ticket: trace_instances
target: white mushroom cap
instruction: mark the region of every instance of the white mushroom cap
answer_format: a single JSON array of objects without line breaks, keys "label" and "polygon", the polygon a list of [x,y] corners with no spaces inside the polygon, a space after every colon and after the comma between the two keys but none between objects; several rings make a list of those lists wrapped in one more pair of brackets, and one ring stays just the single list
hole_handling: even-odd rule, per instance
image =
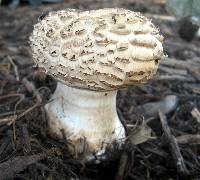
[{"label": "white mushroom cap", "polygon": [[134,84],[144,82],[152,77],[155,73],[157,69],[159,60],[163,58],[163,50],[162,43],[163,37],[159,33],[158,29],[145,17],[138,13],[123,9],[104,9],[81,12],[76,10],[69,9],[50,13],[34,26],[33,32],[30,38],[34,61],[39,67],[50,75],[67,85],[74,87],[98,91],[105,91],[114,90]]}]

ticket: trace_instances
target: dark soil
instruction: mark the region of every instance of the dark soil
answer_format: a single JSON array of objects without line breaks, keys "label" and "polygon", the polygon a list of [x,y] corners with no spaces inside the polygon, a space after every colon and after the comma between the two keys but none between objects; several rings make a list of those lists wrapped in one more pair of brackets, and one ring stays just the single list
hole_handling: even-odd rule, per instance
[{"label": "dark soil", "polygon": [[[147,124],[154,132],[156,139],[151,139],[138,145],[134,145],[128,140],[121,151],[114,157],[111,156],[108,160],[99,164],[84,164],[70,156],[66,144],[66,140],[60,140],[52,138],[49,134],[47,127],[47,119],[45,115],[44,106],[48,101],[56,86],[56,82],[49,77],[41,73],[34,67],[29,46],[28,39],[33,28],[33,24],[37,22],[39,16],[44,12],[59,9],[69,8],[90,9],[102,8],[107,5],[94,0],[72,1],[69,0],[61,4],[46,4],[41,6],[37,9],[31,9],[31,7],[25,4],[12,11],[5,7],[0,7],[0,180],[7,179],[35,179],[40,180],[44,179],[55,180],[67,179],[74,180],[87,180],[91,179],[100,180],[113,179],[120,180],[124,179],[129,180],[144,180],[148,179],[169,180],[169,179],[178,180],[186,179],[196,180],[200,179],[200,142],[194,143],[190,142],[179,144],[174,148],[174,137],[188,134],[196,135],[200,133],[200,122],[192,116],[191,111],[195,108],[200,109],[200,84],[197,77],[196,79],[192,74],[187,75],[194,79],[186,81],[175,79],[153,80],[147,84],[138,87],[133,87],[120,91],[117,98],[117,106],[120,118],[124,123],[128,124],[127,128],[129,136],[133,130],[129,126],[137,123],[141,124],[144,118],[142,113],[135,112],[133,108],[148,102],[154,102],[168,95],[176,95],[179,101],[174,111],[164,115],[166,118],[172,134],[168,137],[162,124],[158,116],[147,120]],[[177,33],[177,22],[165,20],[158,18],[153,18],[153,22],[158,25],[165,38],[164,48],[169,57],[180,61],[196,59],[200,59],[200,42],[196,40],[189,42],[182,40]],[[117,6],[146,13],[150,17],[155,14],[160,15],[167,15],[164,4],[144,3],[144,1],[134,1],[125,3],[125,1]],[[181,156],[185,169],[179,169],[179,162],[176,158],[177,148],[180,150]]]}]

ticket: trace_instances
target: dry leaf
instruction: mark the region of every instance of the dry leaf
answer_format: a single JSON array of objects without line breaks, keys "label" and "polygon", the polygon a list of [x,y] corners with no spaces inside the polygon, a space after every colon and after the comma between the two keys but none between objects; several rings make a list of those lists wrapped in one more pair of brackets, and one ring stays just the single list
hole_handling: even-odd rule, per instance
[{"label": "dry leaf", "polygon": [[152,129],[145,123],[142,124],[142,125],[133,130],[133,131],[128,138],[129,138],[130,142],[135,145],[143,143],[149,140],[150,139],[156,139],[156,136],[151,135],[153,134],[153,133]]}]

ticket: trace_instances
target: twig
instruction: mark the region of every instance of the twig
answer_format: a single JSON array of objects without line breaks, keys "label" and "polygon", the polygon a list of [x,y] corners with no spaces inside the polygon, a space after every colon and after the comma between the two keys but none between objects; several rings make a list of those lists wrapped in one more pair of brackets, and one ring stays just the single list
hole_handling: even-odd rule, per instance
[{"label": "twig", "polygon": [[124,175],[128,160],[128,156],[126,152],[123,152],[120,159],[118,170],[116,175],[115,180],[123,180],[124,179]]},{"label": "twig", "polygon": [[[15,115],[11,117],[11,116],[4,118],[0,119],[0,124],[1,122],[4,123],[4,122],[8,124],[8,125],[12,125],[14,121],[15,121],[24,116],[36,108],[44,105],[45,104],[36,103],[36,104],[29,108],[25,111],[17,116],[18,115]],[[48,103],[51,102],[50,100]]]},{"label": "twig", "polygon": [[6,124],[12,120],[13,116],[8,116],[10,117],[1,118],[0,121],[0,126]]},{"label": "twig", "polygon": [[[22,81],[27,90],[31,93],[33,93],[33,94],[36,98],[38,104],[41,104],[43,100],[42,99],[41,94],[40,96],[39,90],[37,90],[33,82],[30,81],[26,78],[22,78],[24,79]],[[46,122],[46,115],[44,107],[45,106],[41,106],[40,109],[43,123],[44,122]]]},{"label": "twig", "polygon": [[27,124],[23,124],[22,126],[22,130],[23,142],[23,151],[26,155],[27,154],[30,152],[31,152],[31,148],[30,139],[29,133],[27,128]]},{"label": "twig", "polygon": [[192,135],[194,134],[186,134],[188,135],[183,135],[176,137],[177,142],[180,144],[200,144],[200,135],[198,134]]},{"label": "twig", "polygon": [[152,0],[153,3],[161,5],[165,5],[166,4],[166,0]]},{"label": "twig", "polygon": [[36,104],[29,108],[25,111],[19,115],[18,116],[14,116],[14,117],[9,124],[8,122],[8,125],[14,124],[12,123],[14,122],[18,119],[22,117],[28,113],[30,112],[37,107],[38,107],[41,105],[37,103]]},{"label": "twig", "polygon": [[169,143],[169,147],[170,147],[171,154],[173,158],[176,163],[177,172],[182,176],[184,176],[189,175],[189,171],[187,169],[179,147],[175,137],[171,134],[171,131],[168,125],[166,117],[161,111],[159,111],[159,115],[163,130],[168,143]]},{"label": "twig", "polygon": [[[36,98],[38,102],[38,103],[42,103],[42,98],[38,90],[36,89],[34,84],[26,79],[27,78],[23,78],[22,82],[23,82],[24,85],[30,93],[33,93]],[[40,107],[43,121],[44,123],[46,118],[45,110],[43,106]]]},{"label": "twig", "polygon": [[197,94],[200,94],[200,84],[198,83],[184,83],[183,86],[184,88],[188,89]]},{"label": "twig", "polygon": [[[18,110],[14,111],[11,111],[3,113],[0,114],[0,118],[2,117],[8,116],[19,113],[23,112],[23,110]],[[5,118],[3,118],[3,119],[4,119]],[[1,121],[2,120],[0,120],[0,121]]]},{"label": "twig", "polygon": [[190,76],[186,76],[174,74],[172,75],[162,75],[158,76],[158,74],[155,79],[156,80],[163,80],[172,81],[176,81],[191,82],[195,82],[195,79]]},{"label": "twig", "polygon": [[[13,117],[16,117],[16,111],[17,107],[24,99],[24,95],[22,94],[9,94],[7,95],[1,96],[0,99],[4,99],[5,98],[19,96],[20,98],[15,105],[14,110],[14,112]],[[8,122],[13,119],[15,118],[4,118],[2,120],[1,118],[1,123],[4,124]],[[13,124],[13,139],[16,140],[15,127],[15,121]]]},{"label": "twig", "polygon": [[[163,66],[162,68],[163,64],[164,66],[168,66],[172,67],[172,70],[170,71],[173,71],[173,69],[178,69],[183,69],[189,71],[189,75],[190,73],[194,79],[198,81],[200,81],[200,69],[199,65],[200,61],[198,59],[184,60],[178,60],[171,58],[166,58],[164,62],[163,60],[161,63],[161,67],[160,67],[162,70]],[[180,71],[179,74],[181,71],[179,70],[178,70],[177,73],[175,72],[176,75],[178,72],[179,71]],[[169,69],[168,70],[169,72]]]},{"label": "twig", "polygon": [[[14,118],[16,114],[17,107],[24,99],[24,95],[21,95],[23,96],[19,99],[15,105],[14,110]],[[15,122],[14,120],[13,127],[13,132],[14,142],[16,139],[16,135],[15,126]]]},{"label": "twig", "polygon": [[200,113],[198,109],[197,108],[193,108],[191,112],[192,116],[196,119],[199,124],[200,122]]},{"label": "twig", "polygon": [[19,94],[15,93],[17,94],[9,94],[1,96],[0,95],[0,100],[5,99],[11,97],[21,97],[21,98],[25,96],[23,94]]},{"label": "twig", "polygon": [[168,21],[175,22],[176,20],[176,18],[172,16],[168,16],[164,15],[156,14],[145,13],[146,16],[152,18],[164,21]]},{"label": "twig", "polygon": [[169,74],[173,74],[182,75],[184,76],[189,74],[188,73],[187,70],[183,69],[179,69],[171,67],[167,67],[162,65],[160,67],[159,65],[159,70],[163,71]]},{"label": "twig", "polygon": [[14,69],[15,77],[16,75],[16,80],[19,81],[20,80],[17,66],[15,64],[13,61],[13,60],[8,54],[8,59],[13,67]]}]

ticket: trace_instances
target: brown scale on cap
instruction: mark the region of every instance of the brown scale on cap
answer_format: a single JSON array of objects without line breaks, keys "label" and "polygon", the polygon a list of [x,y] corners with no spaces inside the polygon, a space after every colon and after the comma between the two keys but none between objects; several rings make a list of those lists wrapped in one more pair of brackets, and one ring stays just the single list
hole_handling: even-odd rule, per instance
[{"label": "brown scale on cap", "polygon": [[33,58],[35,62],[40,68],[45,70],[46,72],[65,84],[70,86],[97,91],[104,91],[115,90],[136,83],[141,83],[146,81],[154,75],[157,69],[159,62],[163,57],[163,49],[162,45],[163,37],[159,33],[158,29],[145,17],[138,13],[123,9],[106,9],[87,11],[83,12],[75,10],[69,9],[50,13],[34,26],[34,30],[30,38],[31,45],[33,52]]}]

